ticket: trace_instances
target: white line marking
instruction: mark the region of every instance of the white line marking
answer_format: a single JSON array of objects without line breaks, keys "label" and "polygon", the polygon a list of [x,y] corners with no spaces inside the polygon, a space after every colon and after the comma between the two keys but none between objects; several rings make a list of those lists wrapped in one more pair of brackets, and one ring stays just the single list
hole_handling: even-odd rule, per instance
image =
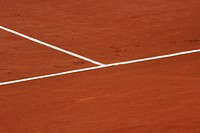
[{"label": "white line marking", "polygon": [[0,83],[0,86],[5,85],[7,85],[17,83],[28,81],[36,80],[41,79],[52,77],[64,75],[73,73],[77,73],[87,71],[99,69],[104,68],[116,66],[129,64],[141,62],[147,61],[160,59],[165,58],[173,57],[183,55],[194,53],[200,52],[200,49],[196,49],[198,50],[193,50],[181,52],[170,54],[158,56],[146,58],[134,60],[121,62],[109,64],[99,66],[91,67],[80,69],[72,70],[64,72],[63,72],[52,74],[45,75],[33,77],[27,78],[16,80],[11,81],[3,82]]},{"label": "white line marking", "polygon": [[27,39],[29,40],[40,44],[51,48],[53,49],[64,53],[78,58],[94,64],[97,65],[102,66],[100,65],[104,65],[104,64],[93,60],[83,56],[77,54],[63,49],[52,45],[50,44],[36,39],[23,34],[13,30],[7,28],[2,26],[0,26],[0,29],[4,30],[11,33]]}]

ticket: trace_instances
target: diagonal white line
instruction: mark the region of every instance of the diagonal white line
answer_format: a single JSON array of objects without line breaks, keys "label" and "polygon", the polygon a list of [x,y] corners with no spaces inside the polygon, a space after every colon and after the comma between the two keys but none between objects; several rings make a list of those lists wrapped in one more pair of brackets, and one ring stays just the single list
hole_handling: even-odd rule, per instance
[{"label": "diagonal white line", "polygon": [[7,85],[17,83],[29,81],[40,79],[42,79],[52,77],[64,75],[73,73],[77,73],[87,71],[99,69],[104,68],[116,66],[130,64],[134,63],[143,62],[147,61],[160,59],[172,57],[183,55],[189,54],[196,53],[200,52],[200,49],[196,49],[198,50],[193,50],[181,52],[170,54],[158,56],[145,58],[141,59],[134,60],[121,62],[109,64],[98,66],[86,68],[73,70],[69,71],[63,72],[52,74],[45,75],[33,77],[27,78],[16,80],[4,82],[0,82],[0,86],[5,85]]},{"label": "diagonal white line", "polygon": [[49,47],[53,49],[64,53],[75,57],[86,61],[100,66],[103,65],[104,65],[104,64],[93,60],[78,54],[71,52],[67,50],[65,50],[63,49],[50,44],[39,40],[26,35],[10,29],[2,26],[0,26],[0,29],[4,30],[11,33],[27,39],[29,40],[45,46]]}]

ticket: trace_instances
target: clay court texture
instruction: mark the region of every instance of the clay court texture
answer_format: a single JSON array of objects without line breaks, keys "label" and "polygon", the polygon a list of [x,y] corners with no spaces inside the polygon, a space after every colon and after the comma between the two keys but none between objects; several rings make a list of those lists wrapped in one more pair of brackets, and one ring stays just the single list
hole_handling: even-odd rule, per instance
[{"label": "clay court texture", "polygon": [[0,133],[200,133],[200,5],[200,0],[17,0],[0,0]]}]

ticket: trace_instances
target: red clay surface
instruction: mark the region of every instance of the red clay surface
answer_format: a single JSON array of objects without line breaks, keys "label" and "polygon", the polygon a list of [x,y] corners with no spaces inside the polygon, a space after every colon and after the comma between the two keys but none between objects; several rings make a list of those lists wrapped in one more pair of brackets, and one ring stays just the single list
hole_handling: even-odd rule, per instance
[{"label": "red clay surface", "polygon": [[3,25],[47,42],[52,43],[57,46],[70,50],[94,59],[100,62],[109,63],[164,54],[193,49],[196,49],[200,47],[200,0],[127,0],[80,0],[76,1],[72,0],[48,0],[44,1],[38,0],[22,0],[18,1],[8,0],[4,0],[0,2],[0,25]]},{"label": "red clay surface", "polygon": [[[113,67],[78,73],[37,80],[2,86],[0,86],[0,133],[200,133],[200,59],[200,53],[195,53],[182,56]],[[168,54],[200,48],[200,0],[194,0],[103,0],[42,0],[0,0],[0,25],[20,32],[35,38],[103,63],[111,63],[159,55]],[[0,31],[0,82],[10,80],[82,68],[94,65],[16,36],[1,30]]]},{"label": "red clay surface", "polygon": [[73,74],[44,79],[4,86],[0,86],[0,132],[5,133],[75,133],[199,133],[200,131],[200,73],[200,53],[187,55],[165,59],[126,65]]},{"label": "red clay surface", "polygon": [[0,30],[0,82],[17,79],[35,76],[53,73],[70,70],[86,67],[90,66],[94,66],[94,65],[84,61],[60,52],[54,50],[36,43],[27,40],[12,34],[5,31]]}]

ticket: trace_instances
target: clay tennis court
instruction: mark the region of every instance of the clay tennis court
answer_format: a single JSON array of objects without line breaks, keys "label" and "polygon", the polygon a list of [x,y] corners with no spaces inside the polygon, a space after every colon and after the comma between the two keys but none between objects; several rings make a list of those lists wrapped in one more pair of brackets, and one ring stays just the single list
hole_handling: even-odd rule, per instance
[{"label": "clay tennis court", "polygon": [[200,127],[200,16],[199,0],[176,0],[172,1],[168,0],[79,0],[21,0],[17,1],[9,0],[0,0],[0,133],[200,133]]}]

